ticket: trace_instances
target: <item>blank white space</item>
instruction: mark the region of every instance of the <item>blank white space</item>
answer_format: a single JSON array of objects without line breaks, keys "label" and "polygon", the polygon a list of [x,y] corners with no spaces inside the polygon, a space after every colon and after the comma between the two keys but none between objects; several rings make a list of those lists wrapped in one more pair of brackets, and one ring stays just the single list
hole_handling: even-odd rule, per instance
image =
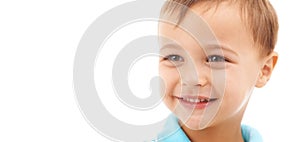
[{"label": "blank white space", "polygon": [[150,55],[152,54],[144,56],[143,56],[132,63],[132,65],[129,71],[128,80],[128,84],[130,89],[136,97],[140,98],[141,99],[145,99],[151,96],[151,91],[150,80],[154,77],[159,76],[158,69],[159,57],[156,55]]},{"label": "blank white space", "polygon": [[[162,120],[168,116],[168,110],[162,102],[157,106],[150,110],[143,111],[134,109],[127,106],[120,101],[117,96],[120,95],[114,91],[114,87],[112,83],[112,72],[113,66],[120,51],[124,48],[131,42],[140,38],[147,36],[153,36],[157,35],[157,22],[151,21],[139,21],[125,25],[113,33],[106,41],[98,55],[95,66],[95,83],[98,94],[102,102],[108,111],[116,118],[126,123],[138,125],[143,125],[152,124],[161,120]],[[144,98],[149,97],[151,93],[150,86],[150,82],[151,78],[158,76],[158,61],[159,61],[157,56],[145,56],[145,54],[143,58],[141,54],[141,57],[137,58],[136,61],[131,64],[131,70],[121,70],[118,72],[125,72],[129,75],[124,79],[128,79],[129,87],[135,96],[139,98]],[[122,93],[128,93],[127,91]],[[131,95],[130,93],[125,95]],[[135,50],[139,50],[138,48]]]}]

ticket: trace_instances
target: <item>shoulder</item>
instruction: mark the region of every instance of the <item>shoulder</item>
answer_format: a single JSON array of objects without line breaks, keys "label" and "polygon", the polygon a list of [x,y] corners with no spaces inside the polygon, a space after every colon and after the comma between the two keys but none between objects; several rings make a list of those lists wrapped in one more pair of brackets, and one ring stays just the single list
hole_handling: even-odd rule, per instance
[{"label": "shoulder", "polygon": [[242,134],[245,142],[263,142],[262,136],[260,134],[256,129],[251,127],[247,125],[243,125],[241,126],[242,132]]}]

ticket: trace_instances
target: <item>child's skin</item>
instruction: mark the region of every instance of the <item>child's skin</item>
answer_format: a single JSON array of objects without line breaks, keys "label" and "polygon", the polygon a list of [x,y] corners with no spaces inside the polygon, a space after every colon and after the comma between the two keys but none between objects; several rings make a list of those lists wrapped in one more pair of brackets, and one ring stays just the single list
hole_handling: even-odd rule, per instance
[{"label": "child's skin", "polygon": [[[222,50],[223,54],[212,49],[204,49],[192,38],[190,34],[173,25],[161,22],[159,26],[159,31],[160,35],[176,41],[182,49],[174,46],[161,48],[161,53],[162,57],[159,64],[160,71],[160,75],[164,81],[165,86],[164,101],[167,106],[178,118],[182,128],[191,141],[195,142],[199,141],[204,142],[218,142],[222,141],[231,142],[243,142],[241,131],[241,121],[251,93],[254,87],[262,87],[266,84],[270,77],[277,60],[277,54],[274,52],[266,56],[262,55],[258,47],[254,47],[252,36],[242,20],[239,7],[237,5],[224,2],[219,5],[217,9],[211,8],[207,12],[200,11],[206,7],[201,3],[197,3],[190,8],[207,22],[214,34],[220,45],[224,47]],[[209,103],[209,106],[204,107],[192,108],[183,103],[182,99],[187,97],[198,98],[205,97],[218,99]],[[197,74],[196,78],[191,78],[187,72],[193,68],[196,69]],[[225,78],[221,77],[219,81],[224,83],[218,84],[218,75],[224,76],[225,73]],[[187,120],[186,112],[192,112]],[[218,91],[218,88],[223,88],[225,91]],[[189,57],[182,52],[179,50],[185,51]],[[206,43],[201,44],[205,47]],[[189,17],[186,14],[185,18]],[[195,105],[195,103],[190,104]]]}]

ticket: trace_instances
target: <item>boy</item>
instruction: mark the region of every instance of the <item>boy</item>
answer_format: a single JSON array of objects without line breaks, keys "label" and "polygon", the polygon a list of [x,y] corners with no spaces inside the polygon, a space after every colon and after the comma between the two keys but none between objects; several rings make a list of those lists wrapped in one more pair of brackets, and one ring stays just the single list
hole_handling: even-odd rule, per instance
[{"label": "boy", "polygon": [[[278,57],[277,53],[273,51],[277,40],[278,24],[276,13],[270,3],[266,0],[197,0],[173,0],[166,3],[162,9],[161,16],[163,20],[159,23],[159,33],[161,38],[160,61],[159,65],[160,75],[164,83],[161,88],[164,102],[173,113],[168,119],[166,127],[158,136],[158,141],[178,141],[183,142],[187,141],[198,142],[259,142],[263,140],[257,131],[249,126],[241,125],[241,121],[252,91],[254,87],[263,87],[268,81],[276,63]],[[165,20],[169,22],[161,22]]]}]

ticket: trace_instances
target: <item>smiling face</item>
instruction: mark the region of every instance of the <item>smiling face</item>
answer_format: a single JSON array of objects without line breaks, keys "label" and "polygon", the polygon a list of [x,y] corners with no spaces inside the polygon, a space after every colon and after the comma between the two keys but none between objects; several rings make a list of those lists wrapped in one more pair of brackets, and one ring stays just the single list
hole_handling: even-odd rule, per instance
[{"label": "smiling face", "polygon": [[[170,40],[161,40],[161,45],[160,54],[161,56],[159,65],[160,75],[164,82],[164,86],[162,94],[166,105],[179,119],[186,126],[191,129],[202,129],[219,124],[228,120],[241,120],[244,111],[251,93],[257,82],[264,60],[260,57],[259,50],[253,47],[251,36],[241,20],[238,7],[234,5],[230,5],[224,2],[220,4],[216,10],[212,9],[205,12],[200,10],[205,6],[201,3],[197,3],[190,8],[208,24],[215,38],[207,38],[210,33],[205,34],[197,37],[202,39],[195,40],[195,36],[192,36],[192,32],[198,32],[197,29],[206,28],[205,26],[201,27],[196,27],[191,32],[187,31],[168,23],[161,22],[159,26],[159,35]],[[187,24],[191,17],[191,13],[187,13],[184,18],[181,25]]]}]

